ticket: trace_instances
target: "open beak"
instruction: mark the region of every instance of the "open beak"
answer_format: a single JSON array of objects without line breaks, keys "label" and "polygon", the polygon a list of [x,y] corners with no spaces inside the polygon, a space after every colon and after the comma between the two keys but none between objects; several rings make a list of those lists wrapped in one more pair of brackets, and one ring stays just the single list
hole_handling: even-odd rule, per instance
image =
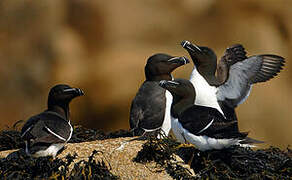
[{"label": "open beak", "polygon": [[63,92],[71,94],[70,93],[77,95],[75,96],[83,96],[84,94],[84,93],[81,89],[77,88],[69,88],[71,89],[67,89],[63,90]]},{"label": "open beak", "polygon": [[183,65],[188,64],[190,61],[185,57],[174,57],[168,60],[168,61],[172,63]]},{"label": "open beak", "polygon": [[181,46],[187,50],[188,52],[201,53],[202,53],[202,51],[199,46],[196,45],[191,43],[191,42],[185,40],[181,42]]}]

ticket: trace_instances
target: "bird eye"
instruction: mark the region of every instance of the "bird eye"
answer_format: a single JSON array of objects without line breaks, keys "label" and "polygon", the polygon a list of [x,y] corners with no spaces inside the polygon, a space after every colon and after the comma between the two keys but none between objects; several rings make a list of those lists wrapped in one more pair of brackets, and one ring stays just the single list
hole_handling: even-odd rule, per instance
[{"label": "bird eye", "polygon": [[62,92],[62,90],[59,90],[54,93],[56,94],[61,94]]}]

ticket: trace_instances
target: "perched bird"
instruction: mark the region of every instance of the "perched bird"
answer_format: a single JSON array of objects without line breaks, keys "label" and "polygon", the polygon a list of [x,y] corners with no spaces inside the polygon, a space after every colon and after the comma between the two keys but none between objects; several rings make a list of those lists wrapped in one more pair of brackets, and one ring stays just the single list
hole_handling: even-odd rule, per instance
[{"label": "perched bird", "polygon": [[69,85],[60,84],[53,87],[50,91],[48,97],[48,109],[41,113],[37,115],[30,117],[24,125],[21,131],[21,137],[24,139],[26,147],[25,148],[25,152],[29,155],[36,157],[51,156],[55,157],[60,149],[64,147],[65,143],[69,141],[73,133],[73,129],[70,123],[70,118],[69,105],[70,101],[76,97],[84,95],[83,91],[78,88],[71,88]]},{"label": "perched bird", "polygon": [[[234,108],[246,100],[250,93],[253,84],[268,81],[278,74],[284,65],[285,62],[283,57],[270,54],[258,55],[247,57],[243,46],[239,44],[234,45],[226,49],[224,56],[221,59],[217,69],[217,57],[213,50],[207,47],[198,46],[187,41],[182,41],[182,47],[186,49],[192,58],[194,64],[194,68],[191,74],[190,80],[194,86],[196,91],[196,95],[197,95],[195,104],[216,108],[221,113],[228,119],[237,119]],[[217,77],[215,74],[217,70]]]},{"label": "perched bird", "polygon": [[196,92],[193,85],[189,80],[181,79],[177,79],[172,81],[162,80],[159,85],[164,88],[168,90],[173,96],[173,101],[171,107],[171,117],[172,115],[171,124],[173,133],[178,141],[182,143],[190,143],[196,146],[199,150],[204,151],[214,149],[220,149],[227,148],[233,145],[239,145],[243,144],[248,147],[250,143],[258,143],[260,142],[247,137],[247,133],[239,132],[238,128],[237,121],[230,121],[225,118],[217,109],[210,107],[198,105],[193,105],[196,98]]},{"label": "perched bird", "polygon": [[132,101],[130,112],[130,117],[129,121],[131,130],[133,131],[135,135],[141,136],[146,132],[156,132],[162,130],[167,136],[170,129],[170,108],[172,100],[171,94],[167,91],[159,86],[159,80],[171,80],[172,78],[171,72],[177,68],[190,62],[186,57],[175,57],[165,54],[156,54],[148,58],[145,68],[145,73],[146,79],[141,86],[138,91],[136,95]]}]

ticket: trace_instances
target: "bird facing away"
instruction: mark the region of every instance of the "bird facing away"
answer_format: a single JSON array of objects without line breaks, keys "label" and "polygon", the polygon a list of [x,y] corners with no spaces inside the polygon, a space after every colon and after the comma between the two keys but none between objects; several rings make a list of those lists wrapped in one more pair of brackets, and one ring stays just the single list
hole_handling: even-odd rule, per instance
[{"label": "bird facing away", "polygon": [[76,97],[84,95],[83,91],[78,88],[71,88],[69,85],[60,84],[53,87],[50,91],[48,97],[48,108],[43,112],[37,115],[30,117],[24,125],[21,131],[21,136],[25,142],[25,152],[29,155],[36,157],[51,156],[55,157],[60,149],[62,149],[66,143],[70,140],[73,132],[73,129],[70,123],[70,118],[69,105],[70,101]]},{"label": "bird facing away", "polygon": [[133,132],[135,136],[140,136],[148,132],[160,132],[161,129],[167,136],[171,127],[170,124],[170,108],[172,100],[171,94],[167,91],[159,86],[159,80],[171,80],[172,77],[171,73],[177,68],[190,62],[184,57],[176,57],[165,54],[155,54],[149,58],[145,67],[145,75],[146,79],[140,87],[136,95],[132,101],[130,112],[130,120],[129,118],[130,127]]},{"label": "bird facing away", "polygon": [[171,107],[171,115],[172,117],[171,122],[172,130],[177,140],[182,143],[190,143],[195,145],[199,150],[204,151],[214,149],[220,149],[227,148],[233,145],[238,145],[245,144],[247,147],[249,143],[259,143],[261,142],[247,137],[247,133],[243,133],[238,131],[237,121],[230,121],[225,118],[217,109],[211,107],[196,105],[194,103],[196,96],[196,92],[193,85],[189,80],[181,79],[175,79],[177,80],[170,81],[164,80],[160,81],[160,86],[168,90],[173,96],[173,101]]},{"label": "bird facing away", "polygon": [[[196,100],[196,104],[217,108],[228,118],[237,119],[234,110],[237,106],[245,101],[249,95],[253,84],[270,80],[278,74],[284,65],[285,61],[283,57],[271,54],[258,55],[247,57],[245,50],[242,45],[236,44],[226,49],[224,55],[221,59],[217,69],[217,57],[213,50],[207,47],[198,46],[187,41],[182,41],[182,45],[188,52],[193,60],[194,66],[190,79],[196,90],[197,97]],[[217,77],[215,74],[217,70]]]}]

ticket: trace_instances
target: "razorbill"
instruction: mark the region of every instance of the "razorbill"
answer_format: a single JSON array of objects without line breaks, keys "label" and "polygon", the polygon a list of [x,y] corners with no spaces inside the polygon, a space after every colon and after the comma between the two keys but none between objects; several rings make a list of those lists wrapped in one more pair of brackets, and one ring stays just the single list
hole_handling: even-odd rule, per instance
[{"label": "razorbill", "polygon": [[140,136],[147,132],[156,132],[161,129],[167,136],[170,129],[170,108],[172,100],[171,94],[167,91],[159,86],[159,80],[172,80],[171,72],[177,68],[190,62],[186,57],[175,57],[165,54],[156,54],[148,58],[145,68],[145,75],[146,79],[141,86],[138,91],[132,102],[130,110],[130,120],[129,118],[130,127],[133,132],[135,136]]},{"label": "razorbill", "polygon": [[171,107],[171,115],[172,117],[171,122],[172,130],[177,140],[182,143],[190,143],[195,145],[199,150],[204,151],[214,149],[220,149],[227,148],[233,145],[238,145],[245,144],[246,147],[250,143],[255,143],[260,142],[247,137],[247,133],[243,133],[238,131],[237,121],[231,121],[226,119],[217,109],[210,107],[198,105],[194,105],[194,102],[197,97],[196,92],[193,85],[189,80],[181,79],[177,79],[172,81],[162,80],[159,85],[167,90],[171,93],[173,97],[173,101]]},{"label": "razorbill", "polygon": [[25,148],[25,152],[29,155],[36,157],[51,156],[55,157],[60,149],[62,149],[66,143],[70,140],[73,132],[73,129],[70,123],[70,118],[69,105],[70,101],[76,97],[84,95],[83,91],[78,88],[71,88],[69,85],[60,84],[53,87],[49,92],[47,104],[48,108],[43,112],[37,115],[30,117],[24,125],[21,131],[21,137],[24,139],[26,147]]},{"label": "razorbill", "polygon": [[[224,56],[221,59],[217,69],[217,59],[216,55],[212,49],[195,45],[187,41],[182,41],[182,45],[189,53],[194,63],[194,68],[189,79],[195,87],[197,96],[196,101],[196,105],[202,105],[216,108],[228,118],[236,117],[234,110],[234,108],[245,101],[249,95],[253,84],[268,81],[278,74],[284,65],[285,61],[283,57],[271,54],[258,55],[247,57],[243,46],[239,44],[234,45],[226,49]],[[215,74],[217,70],[217,77]]]}]

